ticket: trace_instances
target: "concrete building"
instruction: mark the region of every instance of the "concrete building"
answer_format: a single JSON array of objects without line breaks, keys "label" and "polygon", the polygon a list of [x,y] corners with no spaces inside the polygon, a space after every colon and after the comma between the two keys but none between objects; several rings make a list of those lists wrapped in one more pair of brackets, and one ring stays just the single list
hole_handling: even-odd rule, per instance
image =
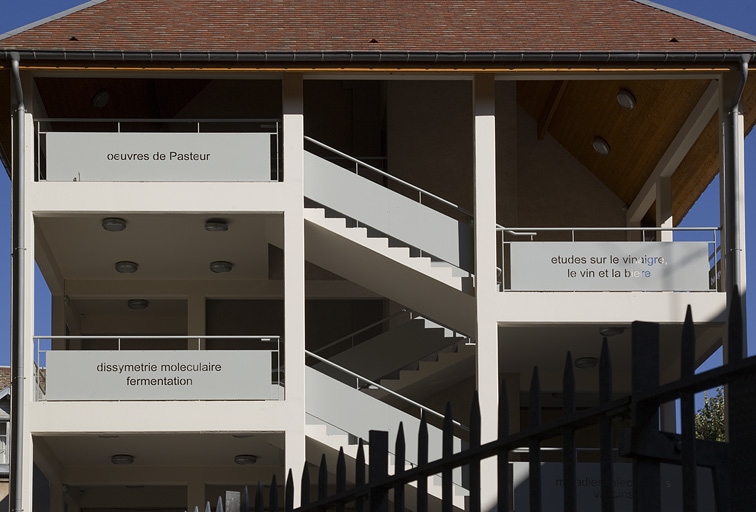
[{"label": "concrete building", "polygon": [[[544,405],[557,410],[565,352],[575,357],[581,405],[596,403],[599,345],[611,334],[616,392],[629,390],[629,324],[637,318],[662,323],[662,379],[672,378],[680,368],[676,348],[687,305],[693,305],[701,361],[722,343],[727,302],[745,299],[743,139],[756,120],[756,82],[746,72],[756,50],[755,38],[642,1],[631,0],[306,2],[97,0],[0,37],[0,149],[3,162],[14,182],[14,367],[23,386],[15,396],[18,459],[14,510],[184,510],[214,499],[221,490],[295,472],[346,445],[348,455],[371,428],[414,432],[421,404],[430,418],[450,400],[457,420],[465,425],[474,389],[481,397],[484,442],[495,437],[499,381],[507,381],[514,431],[526,417],[531,367],[539,366]],[[715,176],[720,176],[721,223],[692,231],[674,229]],[[36,262],[52,295],[52,338],[34,334]],[[33,503],[32,460],[49,481],[49,503]],[[495,471],[486,470],[483,485],[492,504]],[[674,407],[664,410],[665,425],[674,425]],[[580,446],[590,448],[592,432],[583,433]],[[455,505],[464,509],[463,478]]]}]

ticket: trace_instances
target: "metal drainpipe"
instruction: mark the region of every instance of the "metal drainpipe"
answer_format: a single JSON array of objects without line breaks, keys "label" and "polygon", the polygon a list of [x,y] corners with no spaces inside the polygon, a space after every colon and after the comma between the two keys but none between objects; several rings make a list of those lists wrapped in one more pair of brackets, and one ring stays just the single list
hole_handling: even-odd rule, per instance
[{"label": "metal drainpipe", "polygon": [[[743,241],[741,235],[741,220],[739,214],[741,207],[739,193],[739,183],[743,182],[743,176],[744,170],[740,164],[738,155],[742,152],[743,140],[738,137],[740,123],[739,118],[742,114],[742,97],[748,73],[748,67],[751,56],[744,53],[741,58],[740,65],[740,76],[727,117],[725,129],[727,131],[726,140],[730,150],[726,152],[725,170],[726,214],[726,228],[727,252],[726,269],[727,303],[729,309],[735,300],[742,300],[742,311],[745,312],[745,292],[744,285],[741,281],[742,271],[740,263],[740,257],[743,250]],[[737,284],[739,288],[738,296],[734,296],[734,288]],[[745,316],[743,316],[743,338],[745,339]]]},{"label": "metal drainpipe", "polygon": [[19,54],[12,54],[12,74],[17,105],[17,121],[15,125],[16,154],[15,154],[12,177],[12,241],[13,245],[12,282],[12,312],[11,369],[12,374],[11,389],[11,444],[9,501],[12,512],[23,512],[23,458],[24,452],[23,419],[25,374],[24,370],[25,334],[24,328],[25,250],[24,234],[25,230],[24,180],[25,156],[25,107],[19,69]]}]

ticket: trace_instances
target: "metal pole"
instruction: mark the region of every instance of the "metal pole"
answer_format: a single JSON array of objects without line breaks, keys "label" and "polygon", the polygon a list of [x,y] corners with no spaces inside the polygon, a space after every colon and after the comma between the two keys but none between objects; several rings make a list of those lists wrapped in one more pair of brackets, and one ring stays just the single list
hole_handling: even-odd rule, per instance
[{"label": "metal pole", "polygon": [[[743,141],[740,135],[742,127],[742,96],[748,72],[749,55],[744,55],[741,61],[740,76],[725,122],[724,174],[725,188],[726,250],[725,254],[726,288],[728,309],[732,307],[733,301],[737,300],[741,301],[741,308],[745,312],[745,286],[744,271],[741,267],[741,258],[745,247],[742,238],[742,221],[741,210],[746,206],[742,203],[745,191],[741,189],[744,171],[741,158],[743,151]],[[739,287],[739,296],[734,296],[735,286]]]},{"label": "metal pole", "polygon": [[15,126],[16,151],[13,160],[12,188],[12,303],[11,372],[12,376],[11,389],[11,443],[9,503],[11,512],[23,512],[23,459],[24,449],[23,414],[25,376],[24,359],[24,307],[25,245],[24,238],[25,226],[24,217],[25,213],[24,196],[25,138],[25,107],[19,69],[19,56],[15,52],[12,56],[12,73],[15,95],[17,120]]}]

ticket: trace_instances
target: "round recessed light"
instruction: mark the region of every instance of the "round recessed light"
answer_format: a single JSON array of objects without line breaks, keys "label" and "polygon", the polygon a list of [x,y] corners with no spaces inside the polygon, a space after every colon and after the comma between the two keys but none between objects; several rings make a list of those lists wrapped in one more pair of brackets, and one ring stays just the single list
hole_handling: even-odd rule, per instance
[{"label": "round recessed light", "polygon": [[108,103],[110,99],[110,95],[108,91],[103,89],[99,91],[92,97],[91,102],[92,107],[97,109],[101,109],[105,107]]},{"label": "round recessed light", "polygon": [[130,299],[126,302],[129,308],[135,310],[140,310],[147,309],[150,303],[147,299]]},{"label": "round recessed light", "polygon": [[115,264],[115,269],[120,273],[127,273],[125,274],[135,273],[138,269],[139,265],[135,262],[131,261],[120,261]]},{"label": "round recessed light", "polygon": [[607,141],[600,137],[595,137],[592,143],[593,149],[598,153],[602,155],[608,155],[611,149]]},{"label": "round recessed light", "polygon": [[222,219],[216,219],[209,219],[205,224],[205,230],[211,232],[224,232],[228,230],[228,224],[226,220]]},{"label": "round recessed light", "polygon": [[115,232],[123,231],[126,227],[126,221],[121,218],[110,217],[102,219],[102,228],[106,230],[106,231]]},{"label": "round recessed light", "polygon": [[629,91],[625,89],[621,89],[617,95],[617,100],[620,105],[625,108],[630,110],[634,108],[636,104],[636,99],[633,94]]},{"label": "round recessed light", "polygon": [[233,267],[233,264],[227,261],[215,261],[210,264],[210,270],[215,273],[226,273],[231,271]]},{"label": "round recessed light", "polygon": [[598,362],[597,358],[593,357],[583,357],[575,360],[574,364],[576,368],[582,369],[586,369],[595,367]]},{"label": "round recessed light", "polygon": [[604,327],[599,329],[599,333],[603,336],[608,337],[615,336],[623,333],[625,329],[623,327],[619,327],[613,326],[615,327]]},{"label": "round recessed light", "polygon": [[259,458],[255,455],[247,454],[239,454],[234,457],[234,463],[241,465],[248,465],[255,464]]},{"label": "round recessed light", "polygon": [[129,465],[133,463],[135,459],[133,455],[125,454],[117,454],[111,456],[111,462],[115,465]]}]

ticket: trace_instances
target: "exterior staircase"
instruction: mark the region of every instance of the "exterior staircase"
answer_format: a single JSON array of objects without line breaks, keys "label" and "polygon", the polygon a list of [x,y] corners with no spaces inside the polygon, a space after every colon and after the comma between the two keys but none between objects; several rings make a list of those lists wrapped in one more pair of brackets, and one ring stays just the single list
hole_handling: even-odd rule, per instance
[{"label": "exterior staircase", "polygon": [[[448,387],[449,383],[459,375],[470,374],[474,368],[475,346],[460,342],[402,369],[394,374],[381,379],[377,382],[382,386],[414,400],[419,400],[433,393],[438,389]],[[400,403],[396,400],[385,390],[366,387],[362,391],[387,403],[401,407]]]},{"label": "exterior staircase", "polygon": [[[434,318],[442,319],[452,329],[466,333],[474,332],[474,300],[472,296],[473,234],[470,223],[457,220],[340,166],[316,154],[305,151],[305,187],[306,207],[305,214],[306,259],[311,262],[396,302]],[[385,178],[396,179],[371,167]]]},{"label": "exterior staircase", "polygon": [[[439,352],[455,350],[455,346],[466,340],[465,336],[448,329],[422,317],[416,317],[398,325],[392,326],[389,330],[329,357],[329,361],[373,381],[379,381],[385,377],[393,376],[398,377],[402,369],[416,368],[419,361],[437,360]],[[355,385],[355,379],[322,362],[313,366],[320,371],[350,385]]]},{"label": "exterior staircase", "polygon": [[[417,463],[417,434],[420,423],[418,415],[410,415],[371,397],[308,366],[306,375],[307,387],[305,408],[307,416],[306,421],[307,452],[308,462],[318,465],[322,454],[326,452],[329,467],[334,468],[339,449],[343,447],[349,469],[353,468],[357,452],[357,438],[368,439],[370,430],[383,430],[389,433],[389,446],[394,447],[399,424],[403,425],[405,435],[407,468]],[[429,460],[441,458],[441,430],[428,424]],[[462,486],[462,470],[455,470],[453,478],[455,483],[454,508],[464,509],[465,497],[468,493]],[[429,495],[441,499],[441,481],[438,476],[428,480]],[[454,437],[454,452],[461,450],[461,439]],[[390,461],[389,472],[393,471],[395,461]],[[366,450],[366,462],[370,458]],[[342,405],[349,404],[349,408]]]}]

